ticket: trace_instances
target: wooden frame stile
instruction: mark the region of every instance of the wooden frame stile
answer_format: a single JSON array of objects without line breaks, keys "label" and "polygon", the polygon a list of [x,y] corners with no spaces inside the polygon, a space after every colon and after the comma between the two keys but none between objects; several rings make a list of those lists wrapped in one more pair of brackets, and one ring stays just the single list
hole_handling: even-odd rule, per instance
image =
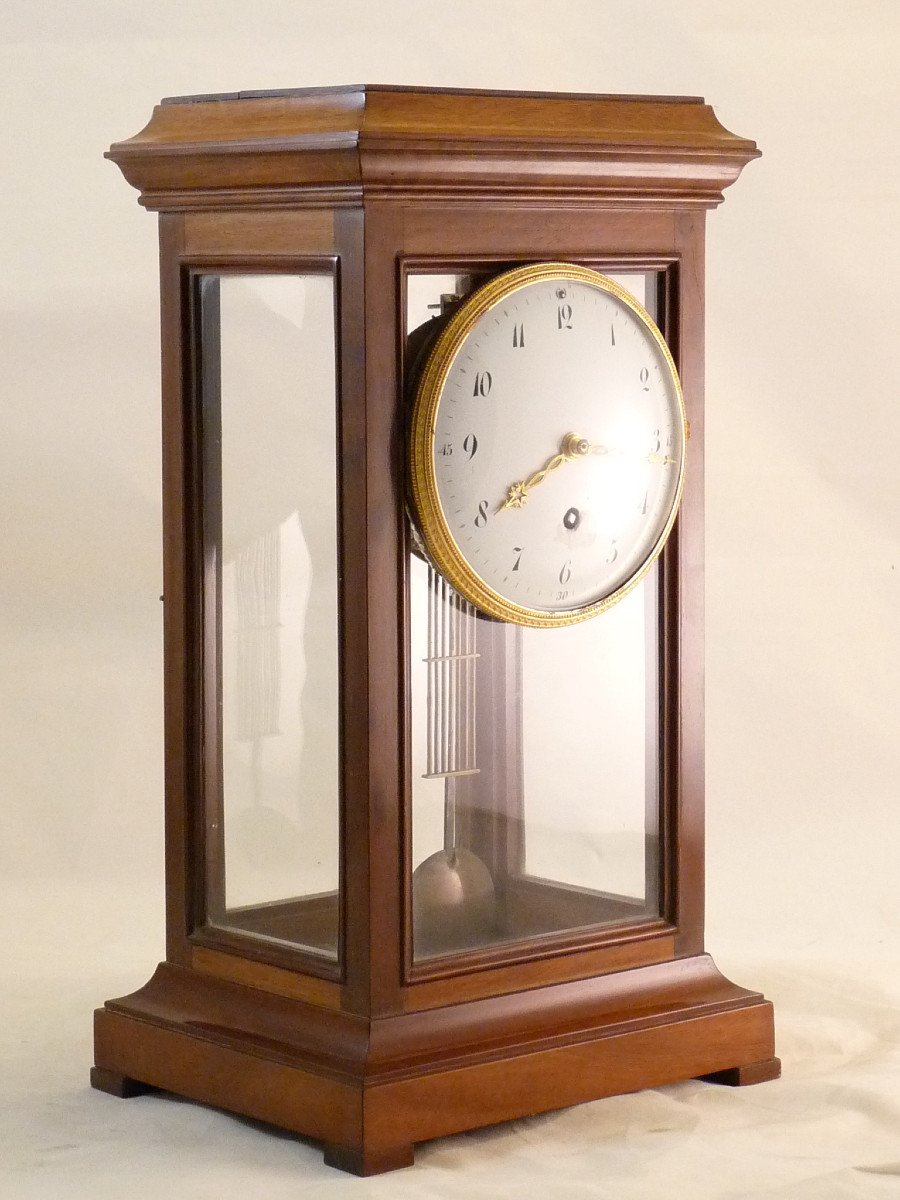
[{"label": "wooden frame stile", "polygon": [[[722,978],[703,946],[703,262],[705,213],[757,152],[753,143],[726,132],[698,98],[571,96],[360,87],[186,99],[159,105],[147,129],[109,152],[160,219],[163,410],[166,799],[166,960],[143,988],[96,1011],[94,1086],[123,1097],[157,1086],[323,1140],[328,1162],[363,1175],[411,1163],[416,1141],[624,1091],[702,1075],[737,1085],[776,1077],[771,1004]],[[681,513],[659,563],[657,624],[660,649],[658,917],[414,962],[411,941],[411,806],[404,373],[406,271],[423,268],[494,272],[518,263],[565,260],[608,271],[657,271],[659,319],[681,374],[691,435]],[[203,530],[203,467],[197,319],[191,280],[199,272],[304,270],[327,260],[336,266],[340,714],[340,928],[338,962],[206,923],[207,871],[215,878],[222,815],[204,791],[219,793],[217,730],[220,647],[209,603],[219,595],[210,529]]]},{"label": "wooden frame stile", "polygon": [[374,1017],[386,1017],[402,1011],[401,986],[402,886],[401,813],[398,801],[405,788],[403,694],[398,664],[402,659],[405,573],[403,528],[405,496],[403,477],[405,452],[398,394],[396,351],[397,311],[393,304],[393,264],[385,248],[396,243],[403,220],[392,206],[373,205],[366,208],[364,226],[366,395],[366,468],[368,584],[369,621],[368,634],[370,772],[369,785],[369,913],[368,1012]]},{"label": "wooden frame stile", "polygon": [[677,595],[666,594],[667,620],[677,628],[678,654],[678,689],[677,728],[671,731],[666,753],[677,753],[679,765],[675,810],[679,814],[672,852],[678,887],[671,899],[678,929],[676,952],[682,956],[703,954],[705,897],[704,866],[705,765],[704,758],[705,720],[704,693],[704,452],[705,448],[704,397],[704,249],[705,223],[703,211],[678,212],[674,217],[674,248],[678,257],[676,321],[672,336],[678,339],[681,381],[690,399],[687,410],[690,434],[691,471],[683,495],[677,548]]},{"label": "wooden frame stile", "polygon": [[193,673],[188,648],[197,644],[199,599],[191,584],[196,579],[202,554],[201,533],[195,506],[198,488],[189,448],[197,436],[191,428],[187,400],[194,386],[185,366],[188,361],[180,259],[184,243],[184,220],[182,216],[163,213],[159,215],[162,396],[162,467],[165,741],[166,936],[167,960],[185,966],[190,965],[189,935],[193,925],[192,899],[197,893],[197,865],[192,852],[196,837],[191,823],[189,798],[199,773],[196,752],[199,730],[195,724],[201,680]]},{"label": "wooden frame stile", "polygon": [[342,587],[341,594],[342,780],[341,869],[343,968],[342,1008],[363,1016],[368,1010],[370,876],[369,759],[370,748],[368,716],[371,667],[368,652],[371,605],[367,569],[368,501],[359,481],[368,478],[366,422],[368,418],[366,370],[363,214],[361,207],[347,206],[334,211],[335,247],[341,262],[339,390],[340,397],[339,518]]}]

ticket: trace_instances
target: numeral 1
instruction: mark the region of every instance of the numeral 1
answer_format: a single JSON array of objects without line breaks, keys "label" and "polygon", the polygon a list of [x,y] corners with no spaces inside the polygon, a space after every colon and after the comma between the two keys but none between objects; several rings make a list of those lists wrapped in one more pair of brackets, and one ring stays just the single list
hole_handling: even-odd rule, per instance
[{"label": "numeral 1", "polygon": [[524,324],[521,323],[513,327],[513,348],[525,348],[525,343]]},{"label": "numeral 1", "polygon": [[572,329],[571,321],[573,313],[572,306],[568,304],[560,304],[558,307],[558,329]]}]

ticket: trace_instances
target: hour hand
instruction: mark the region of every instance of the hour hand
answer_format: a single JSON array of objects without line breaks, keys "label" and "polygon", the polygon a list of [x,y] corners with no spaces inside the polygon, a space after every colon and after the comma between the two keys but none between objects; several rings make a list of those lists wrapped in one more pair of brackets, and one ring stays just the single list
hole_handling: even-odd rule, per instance
[{"label": "hour hand", "polygon": [[549,473],[557,469],[565,462],[592,454],[607,454],[607,447],[592,444],[575,433],[569,433],[562,438],[558,452],[546,461],[542,467],[525,480],[516,481],[508,487],[506,498],[495,511],[500,512],[508,508],[519,508],[525,504],[530,490],[542,482]]}]

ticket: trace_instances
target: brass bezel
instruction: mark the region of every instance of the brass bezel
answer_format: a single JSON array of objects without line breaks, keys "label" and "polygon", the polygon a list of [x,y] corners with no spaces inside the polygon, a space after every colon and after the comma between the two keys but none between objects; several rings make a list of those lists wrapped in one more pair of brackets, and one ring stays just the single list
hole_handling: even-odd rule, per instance
[{"label": "brass bezel", "polygon": [[[418,384],[412,412],[410,436],[410,482],[420,533],[429,557],[455,590],[489,616],[528,627],[556,628],[584,621],[608,609],[627,595],[644,577],[658,557],[674,525],[683,491],[687,436],[687,427],[682,390],[673,358],[663,336],[647,311],[621,286],[595,270],[569,263],[547,262],[518,267],[496,277],[465,299],[435,341]],[[433,451],[436,418],[446,380],[457,355],[475,325],[490,310],[526,285],[548,279],[565,279],[585,283],[614,295],[638,317],[656,342],[669,369],[674,384],[682,430],[682,444],[678,481],[669,516],[648,557],[622,585],[606,597],[580,608],[553,612],[521,606],[495,592],[478,574],[464,556],[450,530],[438,493]]]}]

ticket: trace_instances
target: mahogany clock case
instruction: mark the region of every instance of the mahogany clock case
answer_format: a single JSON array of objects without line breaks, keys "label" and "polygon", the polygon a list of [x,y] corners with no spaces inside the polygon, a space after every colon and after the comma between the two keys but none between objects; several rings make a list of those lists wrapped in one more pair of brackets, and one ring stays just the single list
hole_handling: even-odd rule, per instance
[{"label": "mahogany clock case", "polygon": [[[160,212],[163,403],[167,952],[148,985],[108,1003],[96,1012],[94,1086],[121,1096],[157,1087],[260,1119],[325,1142],[327,1161],[363,1175],[410,1163],[417,1141],[590,1099],[691,1077],[741,1084],[777,1077],[771,1003],[723,978],[705,951],[703,933],[703,269],[705,215],[758,150],[726,131],[698,98],[568,96],[359,87],[182,99],[159,105],[145,131],[109,151],[147,207]],[[518,264],[567,261],[606,272],[655,272],[658,320],[679,369],[691,436],[681,510],[658,567],[660,674],[656,913],[607,925],[574,923],[562,932],[422,959],[412,953],[406,436],[406,283],[411,272],[446,272],[484,279]],[[306,948],[222,921],[220,659],[214,470],[205,444],[200,289],[205,276],[322,271],[334,280],[337,323],[340,706],[340,873],[336,894],[281,915],[307,921]],[[316,953],[316,935],[334,952]]]}]

